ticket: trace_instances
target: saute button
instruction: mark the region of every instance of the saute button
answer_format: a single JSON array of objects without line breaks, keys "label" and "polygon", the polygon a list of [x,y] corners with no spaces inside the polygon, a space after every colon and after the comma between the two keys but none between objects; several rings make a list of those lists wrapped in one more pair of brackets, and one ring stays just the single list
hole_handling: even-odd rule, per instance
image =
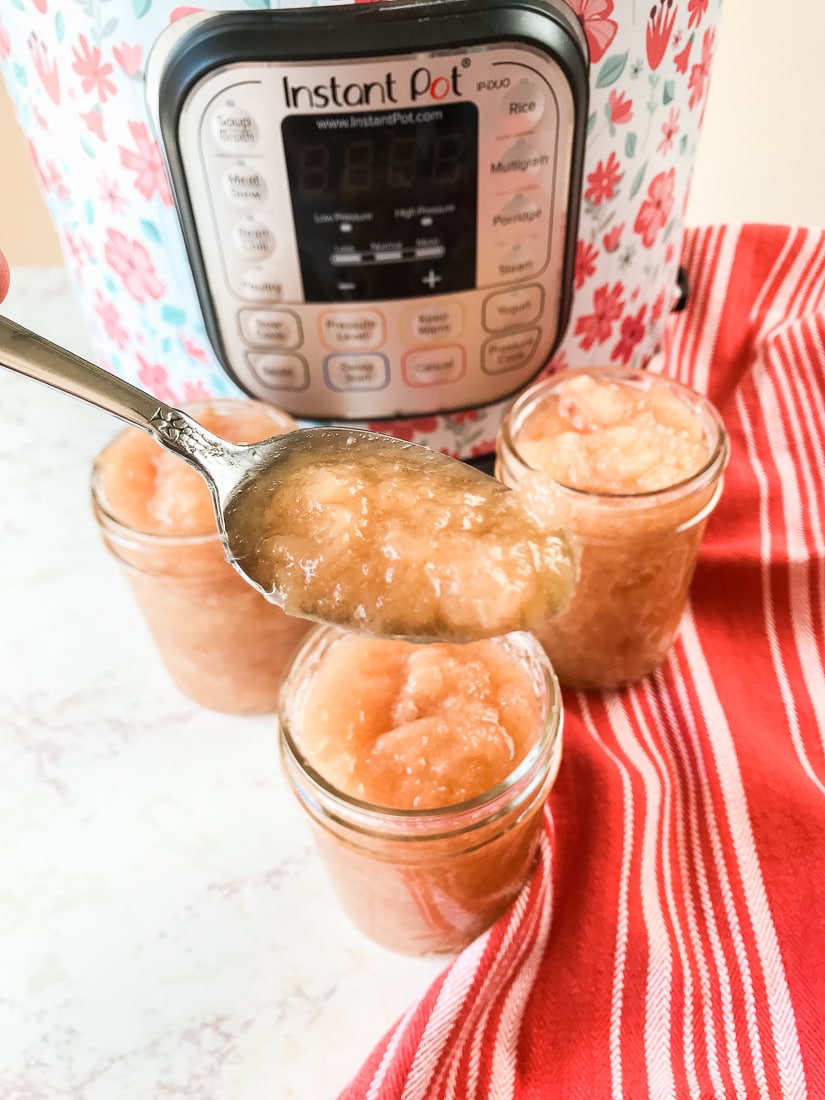
[{"label": "saute button", "polygon": [[305,390],[309,385],[309,367],[301,356],[269,353],[248,353],[248,361],[255,376],[270,389],[293,392]]},{"label": "saute button", "polygon": [[244,338],[250,344],[262,346],[272,346],[280,348],[296,348],[302,343],[302,336],[299,320],[295,314],[282,310],[261,310],[243,309],[239,313],[241,331]]},{"label": "saute button", "polygon": [[483,308],[483,325],[489,331],[497,331],[534,322],[541,314],[543,302],[543,290],[538,284],[490,295],[485,301]]},{"label": "saute button", "polygon": [[534,328],[529,330],[489,340],[482,348],[482,370],[488,374],[497,374],[519,369],[528,363],[533,355],[540,337],[540,329]]}]

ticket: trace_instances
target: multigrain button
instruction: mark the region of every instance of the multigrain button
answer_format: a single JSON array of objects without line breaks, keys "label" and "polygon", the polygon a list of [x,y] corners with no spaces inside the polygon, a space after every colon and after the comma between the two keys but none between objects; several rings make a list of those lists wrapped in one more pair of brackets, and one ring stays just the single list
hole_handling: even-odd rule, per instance
[{"label": "multigrain button", "polygon": [[502,104],[502,128],[510,133],[528,130],[535,126],[540,120],[545,108],[545,98],[541,89],[525,76],[506,92]]},{"label": "multigrain button", "polygon": [[271,390],[278,391],[295,392],[307,389],[310,381],[308,365],[302,357],[296,355],[271,353],[248,353],[247,357],[251,368],[256,377]]},{"label": "multigrain button", "polygon": [[490,295],[485,301],[483,307],[483,326],[489,331],[495,332],[535,322],[541,314],[543,303],[543,290],[538,284]]},{"label": "multigrain button", "polygon": [[551,159],[549,154],[537,148],[523,137],[519,137],[490,164],[490,171],[497,185],[508,189],[535,183],[542,171],[550,165]]},{"label": "multigrain button", "polygon": [[224,174],[222,183],[224,192],[230,204],[236,207],[248,207],[262,203],[267,193],[266,183],[261,173],[256,169],[240,165],[227,170]]},{"label": "multigrain button", "polygon": [[334,349],[366,349],[378,347],[385,341],[385,328],[383,314],[373,310],[352,310],[350,311],[329,311],[322,314],[319,319],[319,330],[321,338],[328,347]]},{"label": "multigrain button", "polygon": [[540,337],[540,329],[534,328],[525,331],[488,340],[482,348],[482,370],[488,374],[497,374],[519,369],[526,365],[533,356]]},{"label": "multigrain button", "polygon": [[232,231],[232,240],[237,253],[244,257],[252,259],[262,259],[271,255],[275,247],[275,238],[271,229],[264,223],[249,218],[235,225]]},{"label": "multigrain button", "polygon": [[463,377],[466,371],[465,350],[459,346],[410,351],[402,360],[402,372],[406,384],[412,387],[430,386],[457,382]]},{"label": "multigrain button", "polygon": [[454,339],[461,334],[463,327],[463,308],[458,302],[433,302],[423,307],[412,310],[406,315],[406,327],[411,340],[429,343]]},{"label": "multigrain button", "polygon": [[250,113],[236,104],[221,104],[214,109],[211,119],[211,131],[216,144],[225,151],[251,150],[257,146],[259,139],[259,127]]},{"label": "multigrain button", "polygon": [[379,353],[366,353],[362,354],[335,354],[327,356],[323,365],[325,379],[329,388],[339,392],[381,390],[389,384],[389,362],[386,356]]},{"label": "multigrain button", "polygon": [[263,310],[243,309],[239,314],[241,333],[248,344],[289,349],[298,347],[302,341],[302,337],[299,320],[295,314],[282,310]]}]

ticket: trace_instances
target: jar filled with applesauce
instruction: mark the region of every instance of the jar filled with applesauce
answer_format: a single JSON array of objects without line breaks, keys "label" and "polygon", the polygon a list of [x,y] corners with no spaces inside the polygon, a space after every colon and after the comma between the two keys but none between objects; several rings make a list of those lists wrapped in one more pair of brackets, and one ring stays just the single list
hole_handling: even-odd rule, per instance
[{"label": "jar filled with applesauce", "polygon": [[[91,485],[93,511],[106,547],[119,562],[170,675],[181,692],[204,708],[235,714],[272,713],[276,707],[283,672],[310,623],[287,615],[244,581],[225,558],[216,523],[211,496],[204,479],[181,458],[165,450],[141,430],[129,427],[114,438],[95,460]],[[259,402],[242,399],[223,399],[186,405],[185,409],[208,430],[233,443],[255,442],[296,429],[297,425],[286,413]]]},{"label": "jar filled with applesauce", "polygon": [[503,418],[497,443],[496,475],[505,485],[518,490],[527,509],[540,519],[566,528],[578,543],[579,567],[572,598],[564,609],[534,628],[563,685],[579,689],[612,689],[636,681],[661,664],[675,638],[686,603],[706,523],[721,494],[730,445],[721,417],[709,400],[688,387],[650,371],[617,367],[562,371],[536,383],[516,399]]},{"label": "jar filled with applesauce", "polygon": [[367,937],[388,948],[408,955],[458,951],[491,925],[514,900],[534,870],[542,828],[543,808],[558,771],[561,753],[562,715],[559,686],[545,653],[532,634],[519,632],[467,644],[436,643],[424,645],[350,635],[334,627],[318,627],[304,640],[284,681],[279,709],[281,759],[286,779],[308,819],[332,884],[346,914]]}]

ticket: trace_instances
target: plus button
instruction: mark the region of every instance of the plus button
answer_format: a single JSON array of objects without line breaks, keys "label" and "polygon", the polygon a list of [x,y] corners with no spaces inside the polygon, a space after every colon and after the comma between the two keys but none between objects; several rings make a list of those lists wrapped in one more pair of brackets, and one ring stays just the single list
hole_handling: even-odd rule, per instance
[{"label": "plus button", "polygon": [[431,290],[435,289],[436,285],[442,281],[441,276],[437,275],[433,269],[431,268],[425,277],[423,277],[421,281]]}]

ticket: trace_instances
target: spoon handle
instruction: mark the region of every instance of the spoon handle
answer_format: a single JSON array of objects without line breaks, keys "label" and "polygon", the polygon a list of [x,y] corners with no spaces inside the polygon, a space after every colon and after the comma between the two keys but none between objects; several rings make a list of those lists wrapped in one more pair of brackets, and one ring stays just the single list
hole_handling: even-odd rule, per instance
[{"label": "spoon handle", "polygon": [[0,365],[94,405],[147,432],[162,445],[187,460],[210,480],[219,480],[220,472],[211,460],[232,447],[209,432],[185,413],[165,403],[83,358],[0,315]]}]

